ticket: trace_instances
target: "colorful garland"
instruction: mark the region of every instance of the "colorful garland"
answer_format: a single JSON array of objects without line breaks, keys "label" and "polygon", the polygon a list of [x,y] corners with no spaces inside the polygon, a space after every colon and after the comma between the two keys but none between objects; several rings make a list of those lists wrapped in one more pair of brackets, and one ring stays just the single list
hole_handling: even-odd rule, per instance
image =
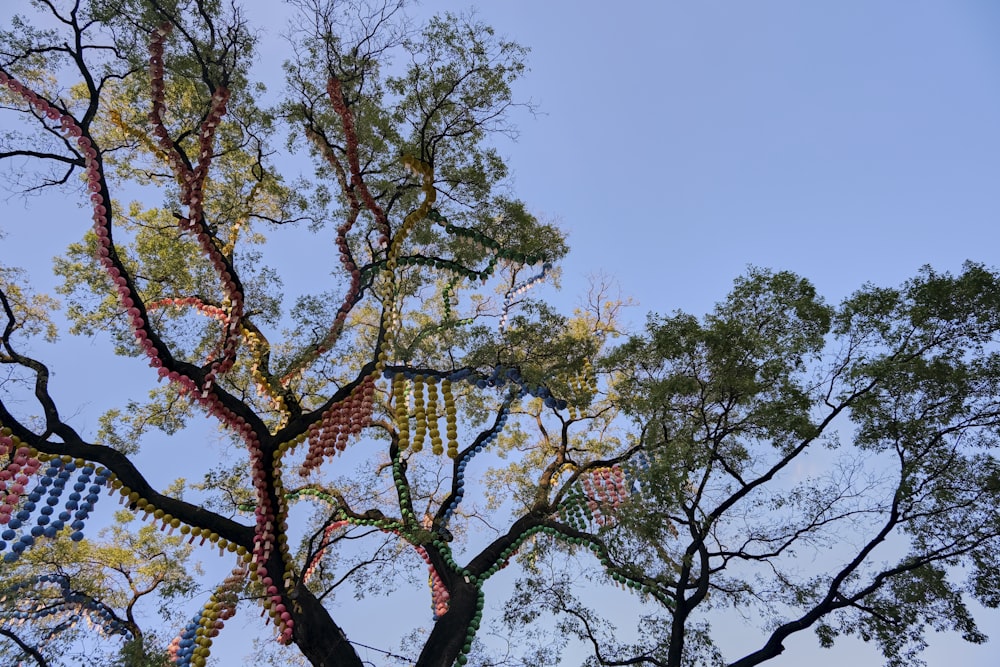
[{"label": "colorful garland", "polygon": [[[40,620],[59,620],[74,626],[81,619],[85,620],[102,634],[109,636],[119,635],[131,640],[132,633],[128,626],[120,621],[108,606],[86,595],[73,590],[68,576],[61,573],[55,573],[34,576],[10,586],[0,594],[0,604],[14,598],[21,602],[27,602],[27,606],[5,613],[0,622],[12,625],[20,625],[26,622]],[[46,584],[53,584],[59,587],[59,599],[38,600],[30,598],[24,598],[18,593],[26,589],[33,589]]]},{"label": "colorful garland", "polygon": [[[7,455],[7,461],[0,473],[0,526],[5,527],[0,534],[0,552],[5,563],[14,564],[23,552],[35,544],[36,540],[43,537],[53,538],[68,526],[72,541],[82,541],[85,524],[111,474],[106,468],[96,469],[81,459],[51,457],[24,446],[6,427],[0,431],[0,456]],[[56,507],[74,472],[78,474],[61,512],[56,514]],[[37,484],[29,493],[25,491],[33,476],[38,476]],[[50,462],[42,472],[42,460]]]},{"label": "colorful garland", "polygon": [[168,655],[171,661],[183,667],[204,667],[209,656],[213,638],[217,636],[224,626],[224,622],[234,615],[238,601],[238,594],[248,573],[246,569],[237,566],[211,596],[200,612],[191,619],[180,635],[172,640],[168,647]]}]

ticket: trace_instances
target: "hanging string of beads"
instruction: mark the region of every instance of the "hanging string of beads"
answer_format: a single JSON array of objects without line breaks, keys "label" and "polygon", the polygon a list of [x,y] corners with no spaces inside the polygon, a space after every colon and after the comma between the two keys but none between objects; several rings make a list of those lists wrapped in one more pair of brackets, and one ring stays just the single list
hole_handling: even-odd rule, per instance
[{"label": "hanging string of beads", "polygon": [[432,446],[432,453],[436,455],[440,455],[444,452],[443,441],[440,435],[438,423],[438,411],[437,400],[438,396],[437,387],[437,378],[433,376],[429,376],[427,383],[427,401],[425,413],[426,423]]},{"label": "hanging string of beads", "polygon": [[231,618],[235,613],[238,600],[238,594],[248,573],[246,569],[239,567],[234,569],[231,573],[211,596],[200,612],[191,619],[180,635],[174,638],[168,646],[167,650],[170,661],[183,667],[202,667],[206,664],[214,638],[220,633],[225,621]]},{"label": "hanging string of beads", "polygon": [[504,296],[504,301],[499,326],[501,333],[505,330],[509,315],[510,309],[515,299],[543,280],[552,267],[551,262],[544,262],[541,271],[525,280],[508,289]]},{"label": "hanging string of beads", "polygon": [[403,373],[392,375],[392,385],[395,421],[397,433],[398,448],[402,453],[410,447],[409,416],[409,382]]},{"label": "hanging string of beads", "polygon": [[[383,374],[391,379],[394,402],[394,413],[400,452],[411,448],[415,452],[421,451],[428,432],[432,443],[432,450],[436,455],[444,452],[444,441],[440,435],[438,420],[442,414],[439,408],[437,389],[438,376],[388,371]],[[447,440],[447,452],[449,457],[454,458],[458,456],[457,435],[457,411],[455,407],[451,379],[446,376],[441,378],[441,396],[444,401],[445,433]],[[409,394],[412,394],[414,401],[413,413],[414,427],[412,442],[410,436],[410,421]],[[424,394],[425,387],[427,391],[426,402]],[[408,390],[412,383],[412,390]]]},{"label": "hanging string of beads", "polygon": [[[72,588],[70,578],[61,572],[33,576],[9,586],[0,593],[0,605],[10,600],[16,605],[12,611],[0,609],[0,623],[9,627],[31,621],[48,620],[72,627],[81,619],[104,636],[122,636],[129,640],[133,637],[127,625],[119,621],[111,608],[99,601]],[[58,587],[58,595],[46,596],[42,592],[49,584]]]},{"label": "hanging string of beads", "polygon": [[[5,563],[12,564],[41,537],[53,538],[68,526],[72,541],[82,541],[84,525],[110,476],[110,471],[103,468],[96,469],[81,459],[49,457],[25,446],[7,428],[0,429],[0,457],[6,454],[7,460],[0,474],[0,526],[4,527],[0,535],[0,549]],[[74,472],[78,474],[61,512],[56,515],[56,507]],[[29,492],[25,492],[33,476],[38,476],[37,485]],[[40,476],[36,474],[42,469],[43,459],[48,462]]]},{"label": "hanging string of beads", "polygon": [[180,635],[172,641],[168,648],[168,655],[171,661],[183,667],[189,667],[196,656],[204,660],[209,654],[201,652],[210,650],[196,643],[196,639],[202,639],[196,635],[201,626],[201,611],[188,622]]},{"label": "hanging string of beads", "polygon": [[447,445],[447,455],[454,460],[458,455],[457,411],[452,390],[452,381],[445,377],[442,381],[442,394],[445,404],[446,431]]},{"label": "hanging string of beads", "polygon": [[412,391],[414,406],[414,410],[415,426],[412,443],[410,448],[414,453],[418,453],[422,450],[427,428],[427,423],[426,408],[424,400],[424,376],[417,374],[412,379]]},{"label": "hanging string of beads", "polygon": [[331,458],[344,451],[350,438],[359,434],[370,422],[374,408],[375,374],[369,374],[344,399],[335,402],[321,415],[321,419],[310,426],[308,430],[308,439],[309,447],[304,461],[299,470],[301,476],[306,476],[321,465],[325,459]]}]

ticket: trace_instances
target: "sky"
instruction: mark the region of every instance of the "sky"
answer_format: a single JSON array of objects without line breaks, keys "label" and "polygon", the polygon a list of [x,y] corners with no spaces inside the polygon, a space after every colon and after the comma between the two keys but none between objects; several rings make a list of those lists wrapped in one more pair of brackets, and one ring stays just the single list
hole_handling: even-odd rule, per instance
[{"label": "sky", "polygon": [[[752,2],[621,0],[617,3],[568,0],[481,2],[428,0],[412,12],[416,16],[475,7],[481,19],[503,35],[530,47],[529,70],[514,95],[537,106],[539,114],[517,113],[519,138],[498,144],[512,169],[511,187],[536,215],[555,221],[568,232],[571,252],[565,263],[562,293],[542,292],[569,309],[586,295],[588,275],[607,274],[638,304],[627,313],[633,326],[640,327],[647,311],[706,313],[748,265],[790,270],[809,278],[832,303],[866,283],[898,285],[925,264],[954,272],[966,259],[995,265],[1000,203],[1000,6],[991,0],[839,0],[835,2],[760,0]],[[86,211],[39,200],[0,199],[0,219],[8,233],[0,261],[39,266],[31,275],[45,287],[44,265],[89,224]],[[787,643],[788,651],[771,665],[880,665],[873,648],[848,643],[822,651],[808,635]],[[996,665],[996,642],[975,648],[951,636],[931,635],[928,664]],[[248,14],[262,26],[261,72],[273,81],[285,52],[279,37],[281,26],[272,3],[254,0]],[[65,341],[61,353],[76,359],[66,376],[95,377],[87,358],[107,350],[101,340]],[[292,272],[326,249],[275,245]],[[982,628],[1000,640],[1000,614],[982,613]],[[99,399],[77,405],[81,421],[96,420]],[[1,21],[23,0],[0,6]],[[67,381],[67,396],[80,386]]]}]

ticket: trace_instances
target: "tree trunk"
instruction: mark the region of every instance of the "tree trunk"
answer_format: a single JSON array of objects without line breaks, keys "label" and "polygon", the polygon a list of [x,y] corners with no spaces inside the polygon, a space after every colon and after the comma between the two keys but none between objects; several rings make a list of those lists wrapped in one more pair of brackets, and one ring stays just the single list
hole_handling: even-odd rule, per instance
[{"label": "tree trunk", "polygon": [[314,667],[364,667],[362,661],[342,630],[331,617],[328,611],[306,586],[298,586],[295,590],[297,595],[291,607],[292,615],[295,624],[293,630],[293,641]]},{"label": "tree trunk", "polygon": [[468,652],[466,647],[472,640],[469,630],[479,609],[479,589],[456,573],[449,584],[450,599],[448,612],[438,619],[424,646],[415,667],[452,667],[458,657]]}]

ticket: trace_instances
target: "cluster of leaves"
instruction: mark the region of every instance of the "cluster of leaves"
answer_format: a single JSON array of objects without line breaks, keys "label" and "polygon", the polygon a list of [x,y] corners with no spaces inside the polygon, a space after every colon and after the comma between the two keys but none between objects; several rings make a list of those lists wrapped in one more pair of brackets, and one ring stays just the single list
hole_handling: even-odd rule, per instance
[{"label": "cluster of leaves", "polygon": [[[0,657],[8,664],[28,664],[27,659],[42,667],[83,663],[111,667],[165,667],[168,663],[166,648],[169,637],[149,629],[157,625],[156,616],[169,627],[175,622],[179,607],[197,591],[195,577],[201,569],[190,562],[193,549],[178,536],[164,536],[151,525],[136,527],[133,513],[120,510],[111,526],[101,531],[94,540],[71,541],[67,535],[41,542],[15,565],[4,564],[0,595],[1,635],[9,641],[0,642]],[[45,574],[49,581],[38,581]]]}]

